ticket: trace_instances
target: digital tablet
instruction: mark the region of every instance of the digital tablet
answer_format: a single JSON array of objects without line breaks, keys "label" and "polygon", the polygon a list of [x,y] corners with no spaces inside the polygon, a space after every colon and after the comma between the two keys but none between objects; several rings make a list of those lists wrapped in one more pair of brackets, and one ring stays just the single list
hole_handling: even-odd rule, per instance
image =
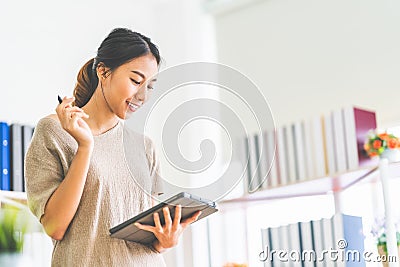
[{"label": "digital tablet", "polygon": [[155,226],[153,213],[158,212],[162,226],[165,222],[164,218],[164,214],[162,210],[165,206],[169,207],[171,217],[173,221],[175,212],[175,208],[178,204],[182,206],[181,220],[191,217],[196,212],[200,210],[202,211],[197,221],[217,211],[215,202],[198,197],[186,192],[182,192],[174,196],[141,213],[134,217],[114,227],[109,230],[112,237],[145,244],[150,244],[157,239],[152,232],[139,229],[133,224],[136,222],[143,224]]}]

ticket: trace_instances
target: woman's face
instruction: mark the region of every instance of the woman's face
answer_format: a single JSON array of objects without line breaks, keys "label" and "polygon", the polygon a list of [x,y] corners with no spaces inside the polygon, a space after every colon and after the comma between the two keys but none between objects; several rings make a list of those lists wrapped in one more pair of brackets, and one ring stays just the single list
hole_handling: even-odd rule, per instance
[{"label": "woman's face", "polygon": [[149,54],[134,59],[131,61],[122,65],[114,70],[111,74],[101,78],[104,94],[109,106],[112,110],[119,118],[124,119],[128,117],[143,105],[147,100],[156,80],[155,76],[158,72],[158,66],[156,60],[153,55]]}]

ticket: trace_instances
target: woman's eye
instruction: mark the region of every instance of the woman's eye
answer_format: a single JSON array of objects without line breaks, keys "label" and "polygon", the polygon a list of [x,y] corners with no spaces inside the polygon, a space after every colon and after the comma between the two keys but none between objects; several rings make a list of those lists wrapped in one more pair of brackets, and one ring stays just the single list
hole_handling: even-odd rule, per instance
[{"label": "woman's eye", "polygon": [[150,86],[146,87],[150,90],[154,90],[154,87]]},{"label": "woman's eye", "polygon": [[134,83],[138,85],[141,83],[131,78],[130,80]]}]

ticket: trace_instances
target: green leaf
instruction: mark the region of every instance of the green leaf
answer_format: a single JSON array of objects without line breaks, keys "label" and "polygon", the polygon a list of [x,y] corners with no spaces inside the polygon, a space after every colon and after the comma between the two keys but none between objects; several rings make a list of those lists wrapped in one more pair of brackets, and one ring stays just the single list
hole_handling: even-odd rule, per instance
[{"label": "green leaf", "polygon": [[28,217],[23,215],[27,212],[26,211],[8,207],[0,209],[0,252],[21,252],[23,248],[24,236],[27,230],[29,222]]}]

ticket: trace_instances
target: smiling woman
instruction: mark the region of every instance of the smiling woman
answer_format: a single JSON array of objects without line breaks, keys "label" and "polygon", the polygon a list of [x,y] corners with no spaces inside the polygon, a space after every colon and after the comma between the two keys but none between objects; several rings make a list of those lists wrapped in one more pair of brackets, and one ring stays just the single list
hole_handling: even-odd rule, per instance
[{"label": "smiling woman", "polygon": [[[47,234],[53,238],[54,248],[51,266],[165,266],[161,252],[176,245],[178,239],[185,227],[198,218],[199,212],[175,226],[170,219],[162,226],[155,217],[156,228],[146,228],[157,236],[157,240],[149,247],[141,244],[110,238],[108,229],[134,216],[152,205],[152,198],[135,183],[134,177],[140,177],[145,181],[153,195],[162,194],[158,162],[152,141],[142,134],[131,132],[126,133],[122,126],[124,120],[146,102],[153,87],[160,62],[159,50],[147,37],[127,29],[114,29],[101,44],[95,58],[88,61],[79,72],[73,98],[64,97],[56,109],[56,113],[41,119],[38,123],[30,146],[27,153],[25,170],[27,195],[29,207],[41,222]],[[126,162],[123,145],[123,134],[131,135],[133,143],[139,144],[145,142],[145,147],[139,146],[129,151],[129,158],[134,160],[135,169],[132,173]]]}]

